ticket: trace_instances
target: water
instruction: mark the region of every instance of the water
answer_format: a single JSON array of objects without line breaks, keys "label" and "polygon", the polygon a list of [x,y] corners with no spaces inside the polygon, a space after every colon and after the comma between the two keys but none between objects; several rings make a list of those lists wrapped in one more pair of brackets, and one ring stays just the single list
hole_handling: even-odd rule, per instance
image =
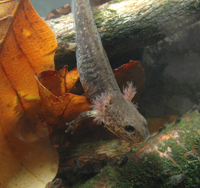
[{"label": "water", "polygon": [[52,9],[57,9],[65,5],[66,4],[71,4],[71,0],[41,0],[43,1],[39,0],[31,0],[31,2],[38,14],[42,17],[46,17],[47,15],[51,10]]}]

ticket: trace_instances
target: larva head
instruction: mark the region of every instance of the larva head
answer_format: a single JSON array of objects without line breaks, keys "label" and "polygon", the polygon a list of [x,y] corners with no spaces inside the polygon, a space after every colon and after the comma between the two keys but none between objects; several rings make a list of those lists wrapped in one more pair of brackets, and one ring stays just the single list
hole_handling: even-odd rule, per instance
[{"label": "larva head", "polygon": [[105,113],[106,115],[104,119],[104,122],[107,128],[114,133],[119,137],[126,139],[128,141],[136,143],[140,142],[148,138],[149,138],[149,133],[146,120],[145,119],[138,111],[134,104],[122,98],[123,102],[124,103],[120,103],[114,99],[110,101],[110,106],[106,109]]},{"label": "larva head", "polygon": [[133,103],[127,100],[121,95],[116,96],[106,93],[102,95],[99,98],[94,101],[94,110],[98,110],[98,114],[95,119],[97,121],[102,121],[108,129],[119,137],[131,142],[137,143],[149,138],[149,133],[146,120],[145,119],[138,111]]}]

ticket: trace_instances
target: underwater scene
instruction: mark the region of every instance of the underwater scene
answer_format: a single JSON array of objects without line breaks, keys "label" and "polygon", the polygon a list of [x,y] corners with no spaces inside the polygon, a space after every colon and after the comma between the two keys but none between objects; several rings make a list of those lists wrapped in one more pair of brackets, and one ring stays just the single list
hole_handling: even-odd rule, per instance
[{"label": "underwater scene", "polygon": [[200,188],[200,34],[200,2],[196,0],[183,0],[179,1],[167,0],[62,0],[58,1],[50,0],[0,0],[0,136],[0,187],[5,188],[155,188]]}]

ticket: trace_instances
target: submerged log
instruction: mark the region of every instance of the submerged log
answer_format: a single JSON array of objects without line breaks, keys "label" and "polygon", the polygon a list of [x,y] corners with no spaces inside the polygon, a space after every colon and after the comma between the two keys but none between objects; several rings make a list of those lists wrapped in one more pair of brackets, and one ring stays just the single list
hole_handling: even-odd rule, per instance
[{"label": "submerged log", "polygon": [[[200,2],[196,0],[185,0],[181,1],[161,0],[162,1],[154,0],[145,1],[129,0],[123,0],[119,1],[115,0],[97,7],[93,7],[94,15],[95,20],[106,51],[113,67],[116,68],[131,59],[140,60],[142,56],[143,47],[154,44],[166,37],[184,29],[188,26],[199,20]],[[71,14],[60,18],[54,19],[47,22],[56,35],[57,39],[67,42],[75,42],[75,33],[73,29],[73,19]],[[74,58],[71,57],[71,52],[63,49],[58,49],[55,60],[56,60],[57,66],[59,68],[66,64],[70,64],[70,68],[74,68],[76,66],[74,52],[73,54]],[[127,53],[125,58],[124,53]]]},{"label": "submerged log", "polygon": [[200,187],[200,181],[199,175],[200,171],[200,122],[200,117],[199,110],[191,110],[182,117],[170,124],[165,126],[158,134],[150,136],[151,138],[135,147],[131,144],[122,140],[116,139],[91,143],[86,143],[78,145],[72,149],[69,156],[69,147],[67,151],[62,151],[62,161],[60,165],[60,171],[56,177],[64,180],[61,181],[55,180],[54,183],[49,183],[48,187],[53,187],[55,182],[60,182],[60,185],[65,185],[69,187],[108,187],[116,187],[114,188],[131,187],[135,188],[139,187],[143,188],[148,187],[156,187],[154,188],[166,187],[170,188],[175,186],[182,187]]}]

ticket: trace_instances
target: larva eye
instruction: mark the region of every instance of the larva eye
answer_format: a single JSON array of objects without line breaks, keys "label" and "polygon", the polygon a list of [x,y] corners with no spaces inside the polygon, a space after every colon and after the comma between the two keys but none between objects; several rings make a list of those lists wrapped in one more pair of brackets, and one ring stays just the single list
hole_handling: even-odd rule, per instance
[{"label": "larva eye", "polygon": [[128,132],[130,133],[135,131],[135,128],[131,125],[126,125],[124,129]]}]

